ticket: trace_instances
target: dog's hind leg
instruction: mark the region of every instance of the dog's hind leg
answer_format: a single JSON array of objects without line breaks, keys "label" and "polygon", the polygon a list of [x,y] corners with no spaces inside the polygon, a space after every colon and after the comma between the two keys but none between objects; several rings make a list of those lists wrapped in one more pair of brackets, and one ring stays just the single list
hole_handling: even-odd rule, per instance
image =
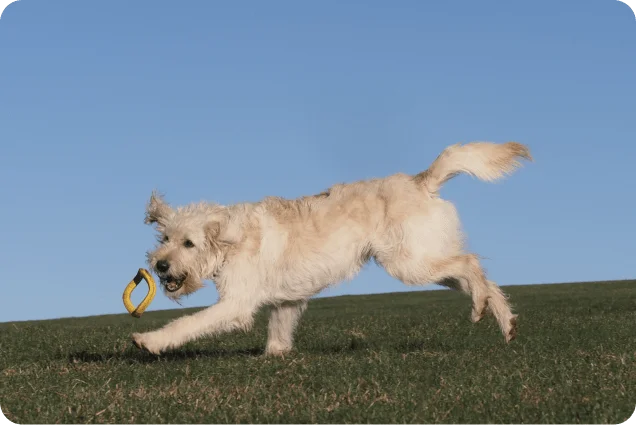
[{"label": "dog's hind leg", "polygon": [[416,266],[412,259],[405,261],[382,264],[388,273],[408,284],[423,284],[431,282],[436,282],[471,295],[473,302],[471,317],[473,322],[479,321],[487,308],[494,314],[507,343],[516,337],[516,322],[517,316],[512,313],[505,296],[501,290],[494,282],[488,281],[476,255],[470,254],[462,254],[441,260],[425,263],[420,261]]},{"label": "dog's hind leg", "polygon": [[299,320],[307,305],[306,301],[292,303],[285,303],[278,305],[272,307],[268,328],[268,338],[266,350],[266,355],[282,355],[292,350],[293,344],[294,332],[297,326]]},{"label": "dog's hind leg", "polygon": [[516,337],[516,315],[512,314],[506,298],[501,290],[494,282],[488,281],[477,257],[472,254],[464,254],[431,264],[431,279],[442,284],[448,284],[449,278],[455,282],[459,282],[462,291],[471,294],[473,301],[473,306],[471,317],[473,323],[481,320],[487,308],[494,314],[507,343]]},{"label": "dog's hind leg", "polygon": [[487,289],[480,284],[476,284],[463,277],[448,277],[450,278],[445,278],[438,282],[441,285],[464,293],[472,297],[473,304],[471,314],[471,322],[476,323],[478,322],[484,317],[488,303]]}]

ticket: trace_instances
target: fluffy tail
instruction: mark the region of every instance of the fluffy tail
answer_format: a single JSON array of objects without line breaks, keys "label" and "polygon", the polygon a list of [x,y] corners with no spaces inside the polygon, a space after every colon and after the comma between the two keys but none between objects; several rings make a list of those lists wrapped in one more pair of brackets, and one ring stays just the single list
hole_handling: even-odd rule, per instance
[{"label": "fluffy tail", "polygon": [[528,148],[522,144],[514,142],[499,144],[487,142],[473,142],[463,145],[458,144],[450,146],[443,151],[431,165],[429,169],[416,175],[413,179],[432,193],[437,193],[443,184],[460,173],[465,173],[486,181],[493,181],[513,172],[520,165],[519,158],[533,161]]}]

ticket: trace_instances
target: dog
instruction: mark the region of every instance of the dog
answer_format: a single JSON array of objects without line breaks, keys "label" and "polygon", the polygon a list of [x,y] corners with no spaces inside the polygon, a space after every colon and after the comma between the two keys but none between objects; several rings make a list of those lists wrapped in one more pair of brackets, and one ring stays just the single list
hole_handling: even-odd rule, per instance
[{"label": "dog", "polygon": [[132,341],[138,347],[156,355],[177,348],[189,341],[236,330],[248,331],[252,327],[254,314],[264,305],[271,309],[265,355],[281,355],[292,350],[295,330],[309,299],[329,286],[353,278],[371,258],[390,275],[408,285],[435,283],[463,292],[472,298],[471,322],[478,322],[488,310],[495,316],[507,344],[516,337],[517,315],[512,313],[506,296],[495,283],[487,279],[476,254],[466,252],[458,215],[453,204],[439,197],[440,186],[462,172],[484,181],[493,181],[510,174],[521,165],[520,159],[533,160],[527,146],[516,142],[499,143],[474,142],[449,146],[436,158],[428,169],[415,175],[399,173],[386,177],[335,185],[321,193],[289,200],[278,197],[267,197],[258,202],[226,206],[204,202],[173,208],[154,190],[147,204],[144,223],[156,226],[159,246],[147,254],[147,263],[159,278],[165,294],[175,300],[201,289],[204,280],[213,280],[220,296],[217,303],[196,313],[179,318],[154,331],[132,334]]}]

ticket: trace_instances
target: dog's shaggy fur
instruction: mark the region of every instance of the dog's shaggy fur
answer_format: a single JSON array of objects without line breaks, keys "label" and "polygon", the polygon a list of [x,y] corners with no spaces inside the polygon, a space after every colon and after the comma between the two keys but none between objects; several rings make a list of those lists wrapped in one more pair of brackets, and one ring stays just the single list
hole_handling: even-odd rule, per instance
[{"label": "dog's shaggy fur", "polygon": [[156,354],[200,337],[239,329],[248,330],[252,326],[254,313],[262,306],[271,306],[266,354],[280,355],[292,349],[295,328],[309,298],[329,286],[354,277],[365,263],[372,259],[394,277],[409,285],[436,283],[464,292],[472,297],[472,322],[478,322],[488,310],[494,314],[507,343],[516,336],[516,319],[499,287],[486,278],[477,256],[464,251],[459,219],[453,205],[439,197],[438,192],[442,184],[459,173],[466,173],[486,181],[493,181],[511,172],[520,165],[519,159],[533,160],[526,146],[513,142],[501,144],[475,142],[446,148],[427,170],[416,175],[396,174],[389,177],[336,185],[317,195],[291,200],[269,197],[259,202],[225,206],[207,203],[194,204],[173,209],[154,192],[147,207],[145,223],[157,225],[160,243],[155,251],[148,253],[148,263],[160,278],[166,294],[174,299],[198,290],[204,279],[214,280],[219,294],[218,303],[204,310],[175,320],[155,331],[133,334],[133,341],[139,347]]}]

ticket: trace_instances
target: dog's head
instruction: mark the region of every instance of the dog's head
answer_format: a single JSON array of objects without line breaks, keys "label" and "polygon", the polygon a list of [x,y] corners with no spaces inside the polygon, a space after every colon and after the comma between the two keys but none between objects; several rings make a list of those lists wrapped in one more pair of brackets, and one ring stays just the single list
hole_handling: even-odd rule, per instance
[{"label": "dog's head", "polygon": [[155,224],[158,232],[158,244],[154,250],[147,253],[148,264],[160,279],[165,294],[170,298],[176,300],[184,295],[188,295],[203,287],[203,280],[214,277],[222,266],[225,254],[232,241],[223,234],[229,218],[226,207],[203,203],[190,205],[183,207],[173,208],[166,203],[162,197],[153,192],[146,208],[145,224]]}]

